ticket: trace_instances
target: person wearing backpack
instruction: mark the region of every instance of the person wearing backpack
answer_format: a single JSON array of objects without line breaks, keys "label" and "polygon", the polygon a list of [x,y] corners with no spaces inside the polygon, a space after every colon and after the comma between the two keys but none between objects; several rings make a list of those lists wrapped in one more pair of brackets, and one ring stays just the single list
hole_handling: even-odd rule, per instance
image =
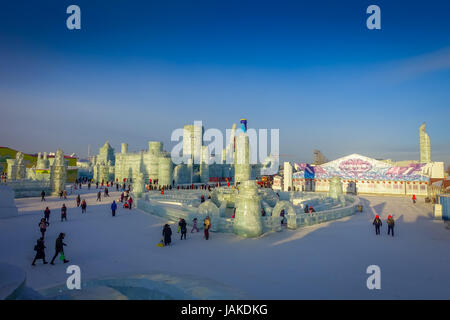
[{"label": "person wearing backpack", "polygon": [[376,215],[375,220],[374,218],[373,224],[375,227],[376,235],[380,235],[380,227],[382,226],[382,222],[378,215]]},{"label": "person wearing backpack", "polygon": [[35,258],[34,259],[32,263],[32,266],[36,266],[35,265],[36,260],[41,259],[43,260],[43,264],[47,264],[49,262],[46,262],[45,257],[45,246],[44,239],[42,236],[41,238],[37,240],[37,244],[35,245],[34,249],[36,252]]},{"label": "person wearing backpack", "polygon": [[388,228],[388,234],[389,236],[392,231],[392,238],[394,235],[394,228],[395,222],[392,216],[390,215],[389,215],[387,220]]}]

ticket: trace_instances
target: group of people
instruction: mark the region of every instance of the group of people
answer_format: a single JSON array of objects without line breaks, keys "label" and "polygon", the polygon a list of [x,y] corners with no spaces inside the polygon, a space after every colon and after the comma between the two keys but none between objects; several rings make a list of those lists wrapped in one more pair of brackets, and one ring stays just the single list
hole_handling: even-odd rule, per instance
[{"label": "group of people", "polygon": [[[391,216],[393,215],[389,215],[387,220],[388,230],[388,235],[392,234],[392,238],[394,235],[394,230],[395,222],[393,217]],[[382,225],[382,222],[378,214],[375,218],[372,224],[376,227],[375,228],[376,235],[380,235],[380,229]]]},{"label": "group of people", "polygon": [[[54,265],[54,261],[58,255],[60,255],[60,259],[65,263],[69,262],[70,261],[66,259],[64,252],[64,246],[68,245],[63,241],[65,237],[65,233],[60,233],[56,241],[55,246],[55,253],[52,259],[51,260],[50,264]],[[43,235],[40,239],[38,239],[36,244],[34,248],[34,251],[36,251],[36,254],[32,264],[34,267],[36,261],[41,259],[43,260],[43,264],[47,264],[48,263],[45,258],[45,249],[46,249],[44,237]]]},{"label": "group of people", "polygon": [[[38,225],[42,236],[38,239],[34,249],[36,252],[36,254],[32,264],[34,267],[36,260],[42,259],[44,264],[47,264],[45,257],[45,248],[46,250],[45,241],[45,234],[50,224],[50,214],[51,212],[48,206],[44,211],[44,217],[40,221]],[[60,233],[56,241],[55,250],[55,254],[50,262],[53,266],[55,258],[60,254],[61,256],[61,260],[65,263],[69,262],[64,255],[64,249],[63,247],[67,245],[63,241],[65,235],[64,233]],[[67,208],[64,203],[61,209],[61,221],[67,220]]]},{"label": "group of people", "polygon": [[[165,224],[163,228],[162,234],[163,238],[160,243],[165,246],[169,246],[171,243],[172,231],[169,224]],[[187,228],[187,224],[184,218],[180,218],[179,220],[177,233],[181,234],[180,240],[186,240]],[[204,239],[209,241],[209,232],[211,228],[211,220],[208,215],[203,221],[204,225]],[[193,218],[193,226],[190,233],[193,233],[194,231],[199,232],[197,225],[197,218]]]}]

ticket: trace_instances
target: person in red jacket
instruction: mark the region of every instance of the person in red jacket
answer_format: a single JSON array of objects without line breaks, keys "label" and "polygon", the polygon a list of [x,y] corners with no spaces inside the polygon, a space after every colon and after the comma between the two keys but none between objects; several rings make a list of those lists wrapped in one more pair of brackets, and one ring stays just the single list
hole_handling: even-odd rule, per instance
[{"label": "person in red jacket", "polygon": [[412,200],[415,205],[416,201],[416,197],[415,194],[413,194],[412,199]]},{"label": "person in red jacket", "polygon": [[132,197],[130,196],[128,200],[129,207],[130,211],[132,209],[132,205],[133,201]]}]

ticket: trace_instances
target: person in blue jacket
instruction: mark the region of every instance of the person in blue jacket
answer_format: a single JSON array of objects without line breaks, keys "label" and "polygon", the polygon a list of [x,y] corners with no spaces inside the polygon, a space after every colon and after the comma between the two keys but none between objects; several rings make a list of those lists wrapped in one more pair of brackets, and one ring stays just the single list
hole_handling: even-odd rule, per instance
[{"label": "person in blue jacket", "polygon": [[112,204],[111,205],[112,215],[114,218],[115,214],[115,213],[117,209],[117,205],[114,199]]}]

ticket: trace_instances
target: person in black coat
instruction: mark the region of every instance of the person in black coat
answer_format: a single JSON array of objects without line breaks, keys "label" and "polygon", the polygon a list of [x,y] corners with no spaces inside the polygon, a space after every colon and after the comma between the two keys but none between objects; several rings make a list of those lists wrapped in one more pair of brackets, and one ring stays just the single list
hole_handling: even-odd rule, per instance
[{"label": "person in black coat", "polygon": [[380,219],[378,215],[376,215],[376,217],[373,222],[373,224],[375,227],[376,235],[380,235],[380,228],[382,225],[381,219]]},{"label": "person in black coat", "polygon": [[[64,233],[60,233],[56,241],[55,250],[55,254],[52,259],[50,264],[54,265],[54,261],[57,256],[61,253],[64,255],[64,246],[68,246],[63,242],[64,237],[65,239],[65,235]],[[64,258],[63,262],[66,263],[70,261]]]},{"label": "person in black coat", "polygon": [[181,219],[181,221],[179,223],[181,234],[181,239],[179,240],[182,240],[184,235],[184,238],[186,241],[187,226],[185,219]]},{"label": "person in black coat", "polygon": [[64,203],[61,208],[61,223],[64,220],[68,221],[67,220],[67,208]]},{"label": "person in black coat", "polygon": [[46,193],[44,192],[46,191],[42,190],[41,195],[41,202],[44,201],[46,201],[45,198]]},{"label": "person in black coat", "polygon": [[165,224],[162,234],[164,238],[164,244],[165,246],[170,245],[171,241],[171,237],[172,233],[170,226],[167,224]]},{"label": "person in black coat", "polygon": [[45,248],[44,239],[42,236],[41,238],[37,240],[37,244],[35,245],[34,249],[36,252],[35,258],[34,259],[32,263],[32,266],[36,266],[35,265],[36,260],[41,259],[43,259],[43,264],[47,264],[48,262],[45,261]]}]

